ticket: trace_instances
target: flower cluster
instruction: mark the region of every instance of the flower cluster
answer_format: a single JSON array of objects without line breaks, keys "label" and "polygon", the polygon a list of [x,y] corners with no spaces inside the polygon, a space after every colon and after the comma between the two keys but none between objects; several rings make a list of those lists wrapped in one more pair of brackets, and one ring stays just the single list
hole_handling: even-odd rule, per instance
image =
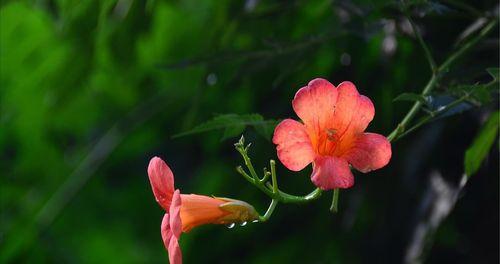
[{"label": "flower cluster", "polygon": [[[155,198],[162,208],[166,211],[161,224],[161,233],[164,244],[169,254],[170,263],[182,263],[182,256],[178,241],[182,232],[189,232],[192,228],[206,224],[226,224],[245,223],[249,221],[267,220],[278,202],[294,201],[299,202],[309,201],[318,197],[322,190],[329,190],[353,187],[354,181],[351,166],[357,170],[364,173],[381,168],[388,164],[392,154],[390,142],[383,135],[364,132],[374,117],[375,111],[374,106],[370,99],[360,94],[352,82],[343,82],[336,87],[326,80],[317,78],[313,80],[306,86],[298,90],[292,102],[293,109],[302,122],[291,119],[285,119],[275,128],[273,142],[276,146],[278,157],[285,167],[293,171],[299,171],[312,163],[313,169],[311,180],[319,189],[307,196],[301,197],[286,194],[277,189],[274,161],[271,161],[271,173],[266,171],[263,179],[258,178],[247,155],[247,149],[243,145],[243,138],[237,148],[243,156],[252,176],[247,175],[240,167],[239,172],[252,183],[256,185],[273,199],[270,208],[262,218],[249,203],[237,200],[193,194],[181,194],[179,190],[174,188],[174,176],[168,165],[161,159],[157,157],[152,158],[148,167],[149,178]],[[266,183],[268,175],[272,175],[273,182],[270,188]]]}]

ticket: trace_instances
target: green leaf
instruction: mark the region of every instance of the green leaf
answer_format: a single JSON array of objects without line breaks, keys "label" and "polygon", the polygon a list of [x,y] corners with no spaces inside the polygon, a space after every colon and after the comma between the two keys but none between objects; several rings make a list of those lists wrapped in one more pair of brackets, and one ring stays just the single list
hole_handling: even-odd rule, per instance
[{"label": "green leaf", "polygon": [[500,77],[500,68],[487,68],[486,71],[495,79],[493,80],[498,80],[500,79],[499,75]]},{"label": "green leaf", "polygon": [[211,119],[197,126],[190,130],[171,136],[174,138],[216,130],[223,130],[224,132],[221,140],[223,140],[241,135],[245,129],[249,126],[253,127],[257,133],[269,140],[277,122],[276,120],[265,120],[260,114],[245,114],[241,115],[235,114],[221,114],[223,115],[218,115]]},{"label": "green leaf", "polygon": [[427,101],[426,97],[419,94],[409,93],[404,93],[397,96],[397,97],[392,100],[395,101],[419,101],[423,103],[427,103]]},{"label": "green leaf", "polygon": [[482,105],[490,103],[492,100],[492,94],[491,96],[492,91],[489,87],[488,85],[480,85],[473,87],[473,90],[470,97],[478,101]]},{"label": "green leaf", "polygon": [[246,125],[244,124],[235,124],[231,126],[225,128],[224,133],[221,139],[221,141],[222,141],[229,138],[235,137],[241,135],[244,131],[246,127]]},{"label": "green leaf", "polygon": [[257,133],[265,138],[269,140],[271,140],[274,130],[274,129],[277,125],[279,121],[278,120],[270,119],[268,120],[266,120],[266,122],[261,124],[257,124],[253,126]]},{"label": "green leaf", "polygon": [[476,173],[485,157],[486,157],[492,145],[497,137],[498,128],[499,124],[499,111],[492,114],[477,136],[474,140],[471,146],[466,150],[465,155],[464,166],[467,177],[469,177],[475,173]]},{"label": "green leaf", "polygon": [[485,84],[461,85],[455,86],[447,89],[449,92],[456,97],[460,97],[464,95],[464,94],[468,94],[468,101],[472,101],[476,104],[481,105],[487,104],[491,102],[493,98],[492,95],[493,92],[498,89],[498,80],[494,80],[490,82]]}]

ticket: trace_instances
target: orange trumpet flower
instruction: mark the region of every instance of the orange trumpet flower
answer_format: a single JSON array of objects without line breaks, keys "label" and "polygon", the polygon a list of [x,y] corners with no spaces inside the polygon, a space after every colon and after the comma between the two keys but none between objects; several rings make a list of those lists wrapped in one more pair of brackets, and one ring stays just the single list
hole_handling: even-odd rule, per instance
[{"label": "orange trumpet flower", "polygon": [[174,177],[172,172],[168,165],[160,158],[156,157],[151,159],[148,168],[148,174],[152,189],[156,200],[166,212],[163,218],[161,226],[161,233],[164,244],[169,254],[170,263],[175,264],[182,263],[182,256],[178,242],[181,232],[188,232],[193,228],[200,225],[209,224],[226,224],[241,223],[258,220],[259,216],[251,204],[241,201],[227,198],[211,197],[202,195],[190,194],[180,194],[180,190],[174,190]]},{"label": "orange trumpet flower", "polygon": [[300,171],[309,164],[313,162],[312,182],[318,187],[324,190],[340,188],[350,188],[354,183],[354,178],[349,165],[364,173],[381,168],[388,164],[391,157],[391,144],[383,135],[364,132],[376,113],[373,104],[369,98],[359,94],[354,84],[347,81],[336,87],[324,79],[318,78],[313,80],[305,87],[298,90],[292,102],[293,109],[303,123],[290,119],[283,120],[274,130],[273,143],[277,145],[277,153],[280,160],[287,168],[293,171]]}]

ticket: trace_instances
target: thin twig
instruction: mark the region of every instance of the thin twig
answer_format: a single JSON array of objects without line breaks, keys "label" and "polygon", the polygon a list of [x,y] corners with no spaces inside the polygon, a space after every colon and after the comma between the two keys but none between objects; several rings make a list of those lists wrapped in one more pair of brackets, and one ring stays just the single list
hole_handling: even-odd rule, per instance
[{"label": "thin twig", "polygon": [[428,62],[432,72],[433,73],[435,72],[437,67],[434,59],[427,44],[424,41],[421,34],[408,12],[406,8],[407,7],[403,7],[403,11],[405,14],[409,22],[421,47],[423,48],[425,56]]},{"label": "thin twig", "polygon": [[[436,72],[432,74],[431,78],[428,82],[424,88],[421,93],[422,97],[428,95],[435,87],[438,82],[442,77],[443,73],[447,71],[449,67],[453,65],[456,61],[468,51],[479,41],[483,38],[495,27],[497,23],[497,19],[493,19],[483,28],[477,36],[471,39],[462,46],[457,50],[450,55],[436,70]],[[402,134],[406,131],[406,128],[420,110],[423,104],[421,101],[416,101],[408,112],[402,120],[391,133],[387,137],[389,141],[393,141],[397,139]]]},{"label": "thin twig", "polygon": [[416,124],[408,129],[403,133],[398,136],[398,139],[400,139],[407,135],[426,123],[438,117],[438,115],[445,113],[454,107],[461,103],[465,101],[469,98],[469,95],[465,95],[447,105],[446,105],[439,109],[434,111],[430,112],[428,116],[425,117]]},{"label": "thin twig", "polygon": [[271,203],[266,212],[264,215],[265,216],[260,216],[259,219],[260,222],[266,222],[270,217],[274,211],[278,203],[278,200],[274,199],[272,199]]},{"label": "thin twig", "polygon": [[271,173],[272,181],[273,193],[276,194],[278,193],[278,186],[276,172],[275,166],[275,162],[274,160],[270,160]]},{"label": "thin twig", "polygon": [[237,167],[237,172],[241,174],[246,180],[255,186],[261,191],[272,199],[276,200],[283,203],[298,203],[296,204],[306,203],[318,199],[321,195],[322,192],[321,189],[317,188],[308,194],[303,196],[298,196],[289,194],[280,190],[278,186],[274,160],[270,161],[271,170],[271,174],[272,184],[262,180],[266,178],[266,171],[264,172],[264,176],[261,180],[256,174],[252,176],[252,170],[255,174],[255,170],[251,161],[248,155],[249,144],[245,147],[244,137],[242,136],[238,142],[235,145],[236,150],[240,153],[245,163],[245,165],[250,172],[250,175],[240,166]]}]

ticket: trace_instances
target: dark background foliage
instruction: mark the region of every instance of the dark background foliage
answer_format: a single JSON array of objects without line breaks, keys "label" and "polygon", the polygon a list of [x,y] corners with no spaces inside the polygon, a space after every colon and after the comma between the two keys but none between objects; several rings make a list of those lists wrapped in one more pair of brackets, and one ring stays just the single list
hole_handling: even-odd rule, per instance
[{"label": "dark background foliage", "polygon": [[[370,97],[376,106],[376,115],[368,130],[388,135],[412,105],[410,101],[393,101],[400,93],[419,93],[432,73],[408,21],[401,11],[399,1],[135,1],[131,0],[81,1],[50,1],[5,1],[0,6],[0,183],[1,191],[0,246],[2,259],[9,262],[44,263],[165,263],[168,259],[160,238],[161,208],[155,203],[146,174],[148,160],[157,154],[169,163],[176,177],[176,185],[182,192],[232,197],[251,202],[262,214],[270,200],[233,170],[242,161],[233,146],[238,137],[223,138],[221,130],[171,138],[221,113],[258,113],[269,119],[295,118],[290,102],[297,90],[315,77],[323,77],[335,84],[345,80],[353,81],[361,93]],[[340,193],[340,213],[329,213],[331,193],[308,205],[279,205],[269,222],[228,229],[223,226],[202,226],[181,237],[181,245],[186,263],[400,263],[407,259],[412,245],[424,245],[422,258],[429,263],[498,263],[499,234],[498,147],[497,139],[479,171],[469,179],[450,214],[418,244],[415,231],[437,216],[431,208],[453,204],[454,200],[445,195],[456,191],[464,170],[464,153],[491,112],[498,109],[498,88],[495,84],[494,92],[478,103],[467,105],[467,111],[429,123],[393,144],[393,159],[386,168],[365,175],[357,173],[355,186]],[[437,61],[441,62],[468,39],[458,38],[478,18],[474,11],[459,7],[457,1],[411,1],[410,13]],[[443,95],[453,95],[452,88],[460,84],[482,84],[492,79],[484,69],[498,66],[498,27],[447,73],[433,95],[438,105]],[[309,179],[310,168],[300,173],[292,173],[278,163],[279,187],[291,193],[304,194],[314,189]],[[258,169],[277,156],[272,143],[253,129],[245,129],[246,140],[252,142],[251,156]],[[496,11],[497,0],[465,2],[479,11]],[[437,194],[432,193],[432,181],[444,184]]]}]

